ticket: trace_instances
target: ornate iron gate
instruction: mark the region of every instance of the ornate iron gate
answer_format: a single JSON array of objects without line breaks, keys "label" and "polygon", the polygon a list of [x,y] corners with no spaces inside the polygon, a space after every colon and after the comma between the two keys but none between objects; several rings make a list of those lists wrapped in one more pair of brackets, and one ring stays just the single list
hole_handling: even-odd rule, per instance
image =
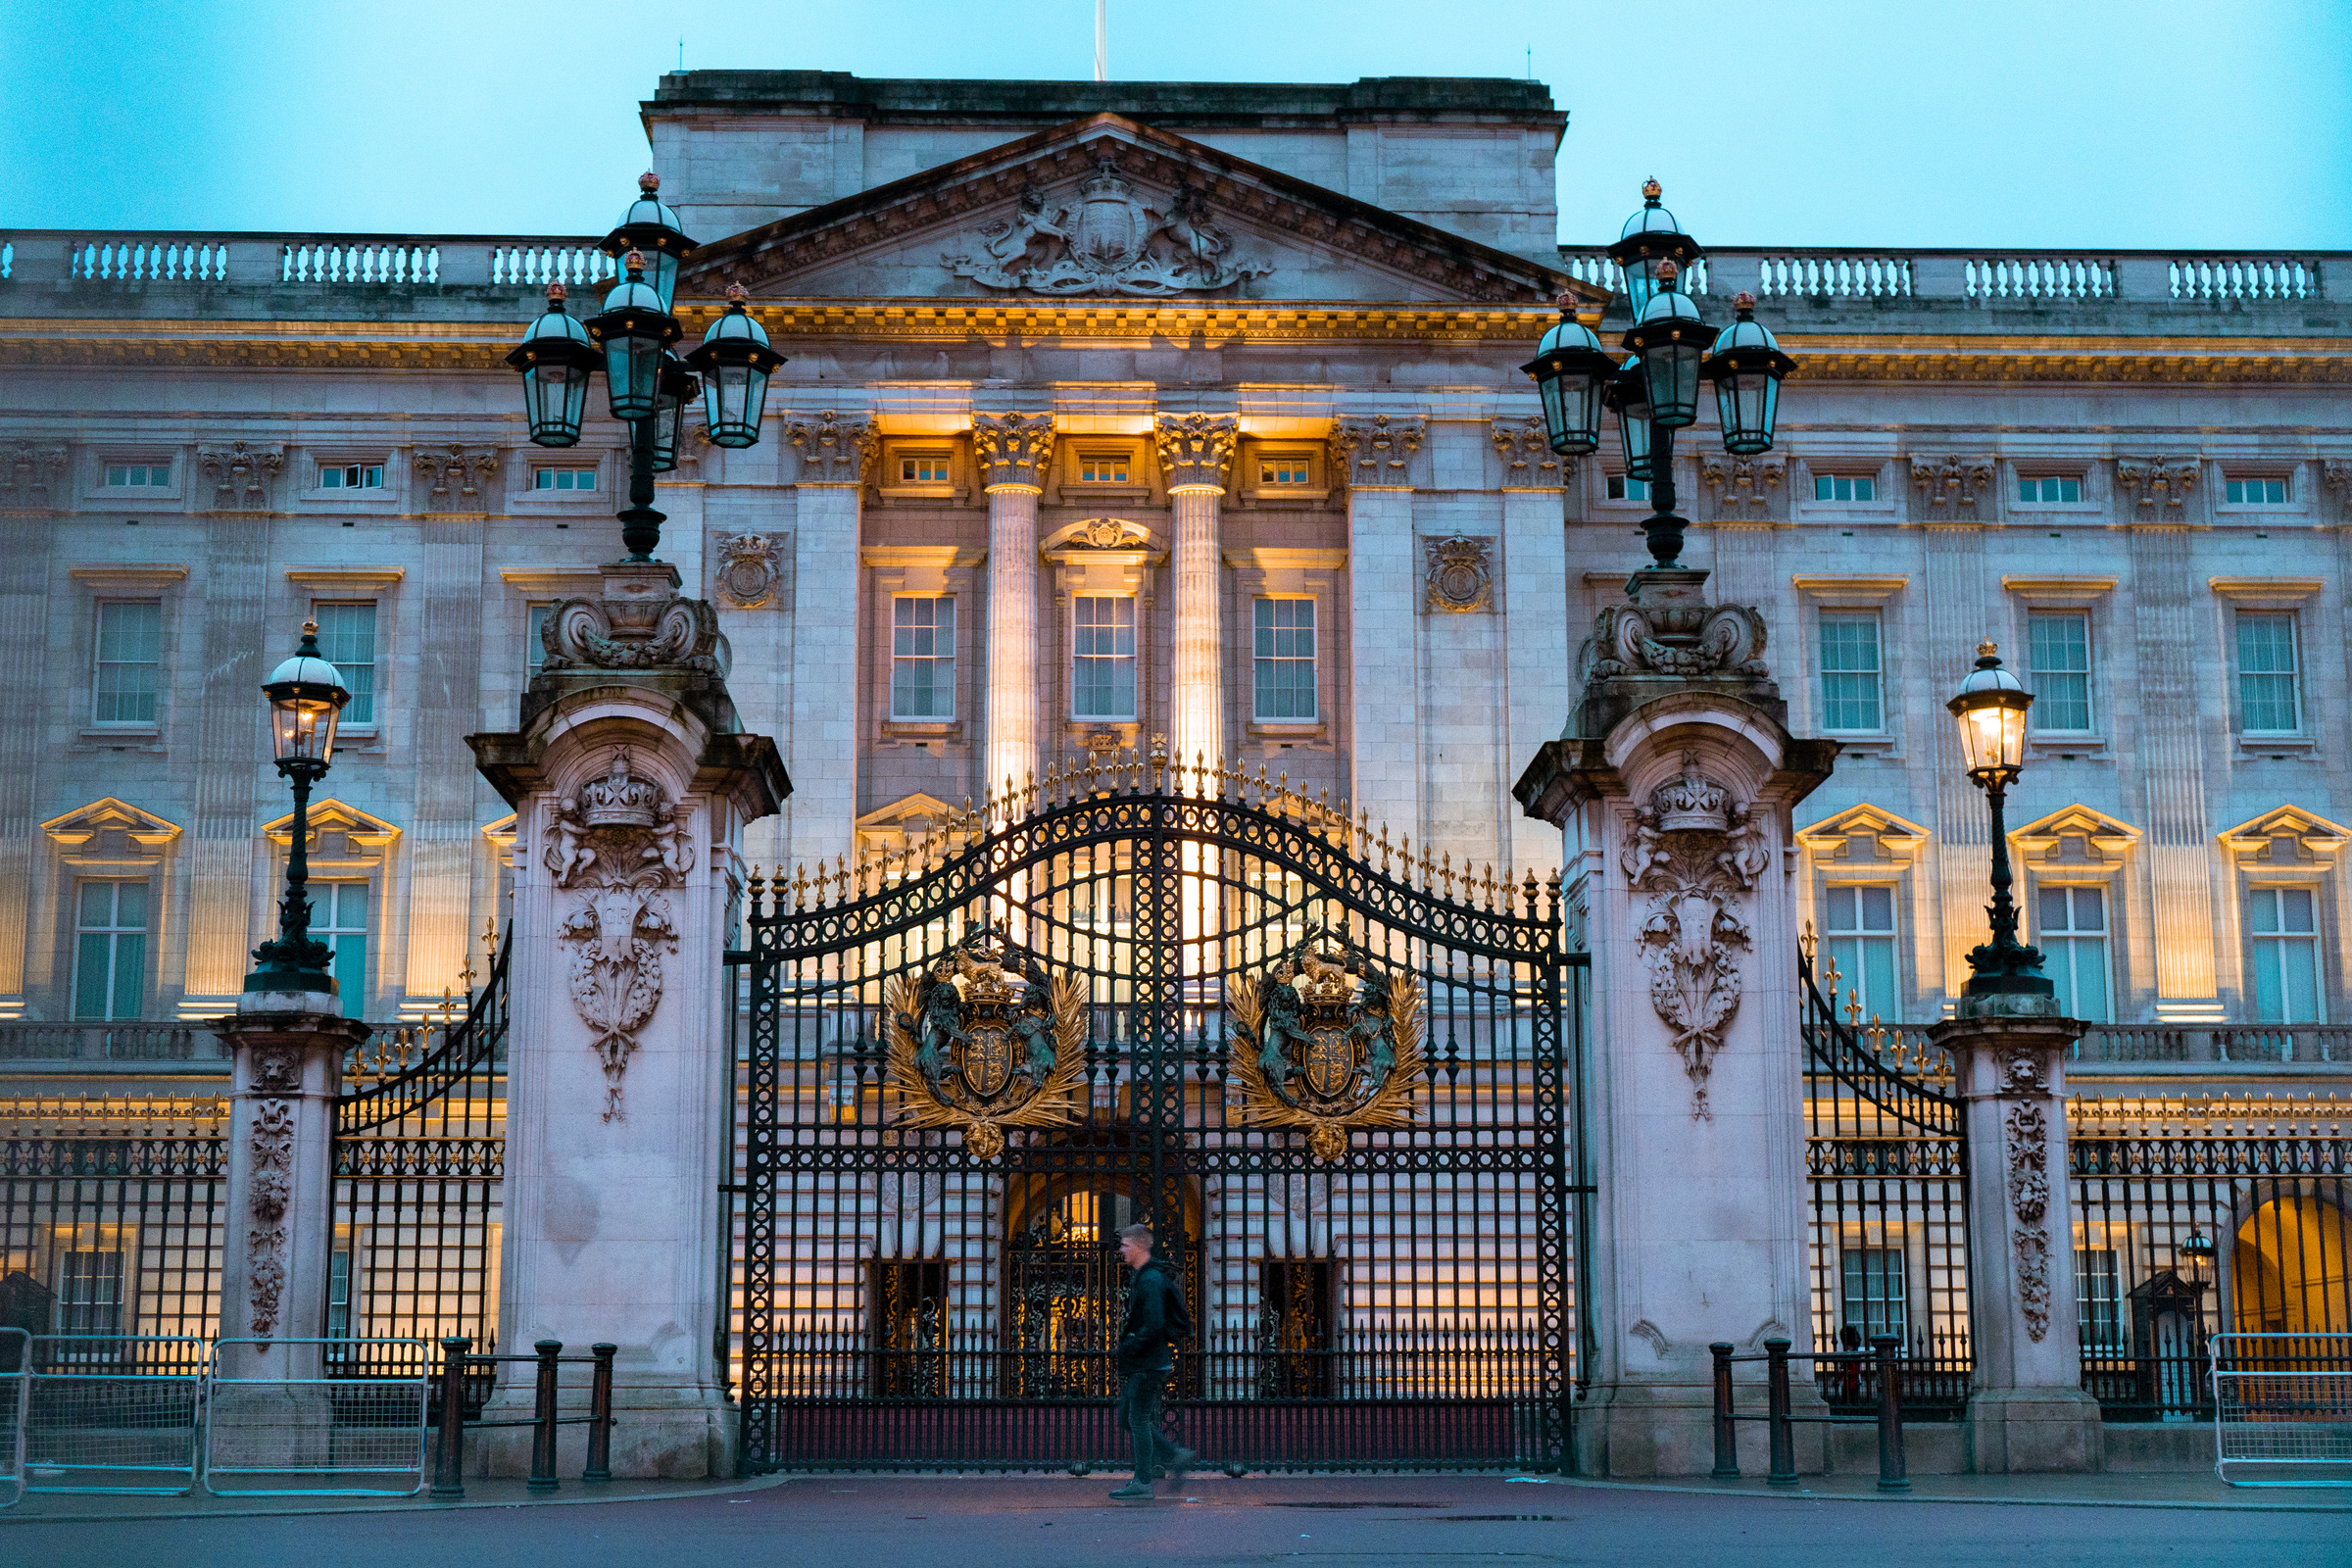
[{"label": "ornate iron gate", "polygon": [[739,1385],[744,1467],[1037,1467],[1108,1462],[1124,1450],[1112,1408],[1111,1349],[1125,1296],[1116,1231],[1148,1221],[1186,1284],[1198,1332],[1172,1374],[1170,1422],[1214,1463],[1250,1466],[1557,1465],[1563,1452],[1571,1346],[1569,1174],[1558,888],[1429,860],[1265,778],[1132,756],[1060,766],[1014,800],[956,815],[909,853],[752,886],[747,1125],[742,1145]]}]

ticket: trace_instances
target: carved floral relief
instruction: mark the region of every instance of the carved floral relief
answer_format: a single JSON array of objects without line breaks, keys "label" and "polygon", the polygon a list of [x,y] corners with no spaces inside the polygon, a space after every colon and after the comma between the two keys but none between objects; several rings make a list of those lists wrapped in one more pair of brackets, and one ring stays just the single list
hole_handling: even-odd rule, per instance
[{"label": "carved floral relief", "polygon": [[249,1186],[247,1245],[250,1333],[265,1344],[275,1336],[286,1283],[287,1212],[290,1201],[296,1107],[291,1101],[274,1099],[256,1102],[249,1145],[251,1177]]},{"label": "carved floral relief", "polygon": [[1241,256],[1232,234],[1211,220],[1203,193],[1189,185],[1177,188],[1164,210],[1146,206],[1119,172],[1116,151],[1107,143],[1100,143],[1094,171],[1081,184],[1075,204],[1061,205],[1035,184],[1023,191],[1011,215],[982,227],[977,240],[964,239],[960,251],[943,254],[942,263],[952,274],[990,288],[1047,295],[1123,295],[1152,297],[1219,289],[1272,272],[1271,261]]},{"label": "carved floral relief", "polygon": [[2007,1183],[2014,1217],[2013,1242],[2016,1259],[2016,1289],[2030,1338],[2037,1344],[2047,1335],[2050,1315],[2049,1242],[2045,1220],[2049,1198],[2046,1156],[2049,1124],[2040,1103],[2027,1102],[2011,1104],[2005,1117]]}]

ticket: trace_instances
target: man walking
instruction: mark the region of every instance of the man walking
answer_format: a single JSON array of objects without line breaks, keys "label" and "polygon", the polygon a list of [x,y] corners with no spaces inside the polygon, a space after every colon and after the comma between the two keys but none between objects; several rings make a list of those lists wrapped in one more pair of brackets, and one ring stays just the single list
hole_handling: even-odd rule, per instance
[{"label": "man walking", "polygon": [[1153,1497],[1153,1482],[1162,1469],[1181,1485],[1197,1455],[1192,1450],[1170,1445],[1158,1432],[1163,1389],[1172,1365],[1172,1345],[1191,1336],[1193,1327],[1174,1269],[1152,1256],[1153,1232],[1145,1225],[1130,1225],[1120,1232],[1120,1257],[1135,1273],[1114,1362],[1122,1382],[1120,1419],[1133,1438],[1134,1480],[1109,1494],[1113,1499],[1136,1500]]}]

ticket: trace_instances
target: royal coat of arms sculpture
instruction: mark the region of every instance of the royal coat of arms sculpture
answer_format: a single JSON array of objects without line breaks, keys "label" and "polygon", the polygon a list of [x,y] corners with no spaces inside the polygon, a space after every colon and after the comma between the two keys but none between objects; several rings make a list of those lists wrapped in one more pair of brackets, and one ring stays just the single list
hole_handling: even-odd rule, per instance
[{"label": "royal coat of arms sculpture", "polygon": [[1311,1154],[1324,1163],[1344,1155],[1351,1130],[1408,1126],[1414,1119],[1412,1093],[1424,1070],[1421,986],[1408,974],[1390,972],[1330,932],[1317,932],[1281,956],[1262,977],[1228,981],[1231,1066],[1244,1092],[1244,1120],[1254,1127],[1307,1130]]},{"label": "royal coat of arms sculpture", "polygon": [[1005,1129],[1054,1127],[1071,1122],[1080,1108],[1085,1072],[1086,990],[1078,976],[1050,976],[1040,957],[989,927],[964,938],[930,969],[903,975],[893,984],[888,1001],[890,1047],[888,1076],[903,1102],[897,1125],[916,1129],[946,1127],[960,1131],[965,1149],[977,1159],[993,1160],[1005,1149]]}]

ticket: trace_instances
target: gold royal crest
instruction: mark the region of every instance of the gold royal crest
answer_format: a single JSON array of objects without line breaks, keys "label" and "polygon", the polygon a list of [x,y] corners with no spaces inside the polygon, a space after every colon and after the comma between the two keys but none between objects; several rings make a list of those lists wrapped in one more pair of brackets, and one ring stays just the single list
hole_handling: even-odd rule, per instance
[{"label": "gold royal crest", "polygon": [[1276,961],[1265,976],[1227,982],[1227,1007],[1236,1024],[1230,1035],[1231,1064],[1244,1090],[1244,1120],[1252,1126],[1306,1129],[1315,1159],[1328,1162],[1343,1155],[1351,1130],[1411,1125],[1411,1090],[1423,1073],[1421,987],[1410,975],[1390,973],[1327,931],[1314,934]]},{"label": "gold royal crest", "polygon": [[1085,1071],[1086,992],[1075,976],[1050,977],[1040,958],[990,927],[962,939],[931,969],[900,976],[889,993],[889,1080],[902,1097],[899,1126],[913,1128],[955,1127],[973,1157],[993,1161],[1005,1148],[1004,1129],[1058,1126],[1075,1119]]}]

